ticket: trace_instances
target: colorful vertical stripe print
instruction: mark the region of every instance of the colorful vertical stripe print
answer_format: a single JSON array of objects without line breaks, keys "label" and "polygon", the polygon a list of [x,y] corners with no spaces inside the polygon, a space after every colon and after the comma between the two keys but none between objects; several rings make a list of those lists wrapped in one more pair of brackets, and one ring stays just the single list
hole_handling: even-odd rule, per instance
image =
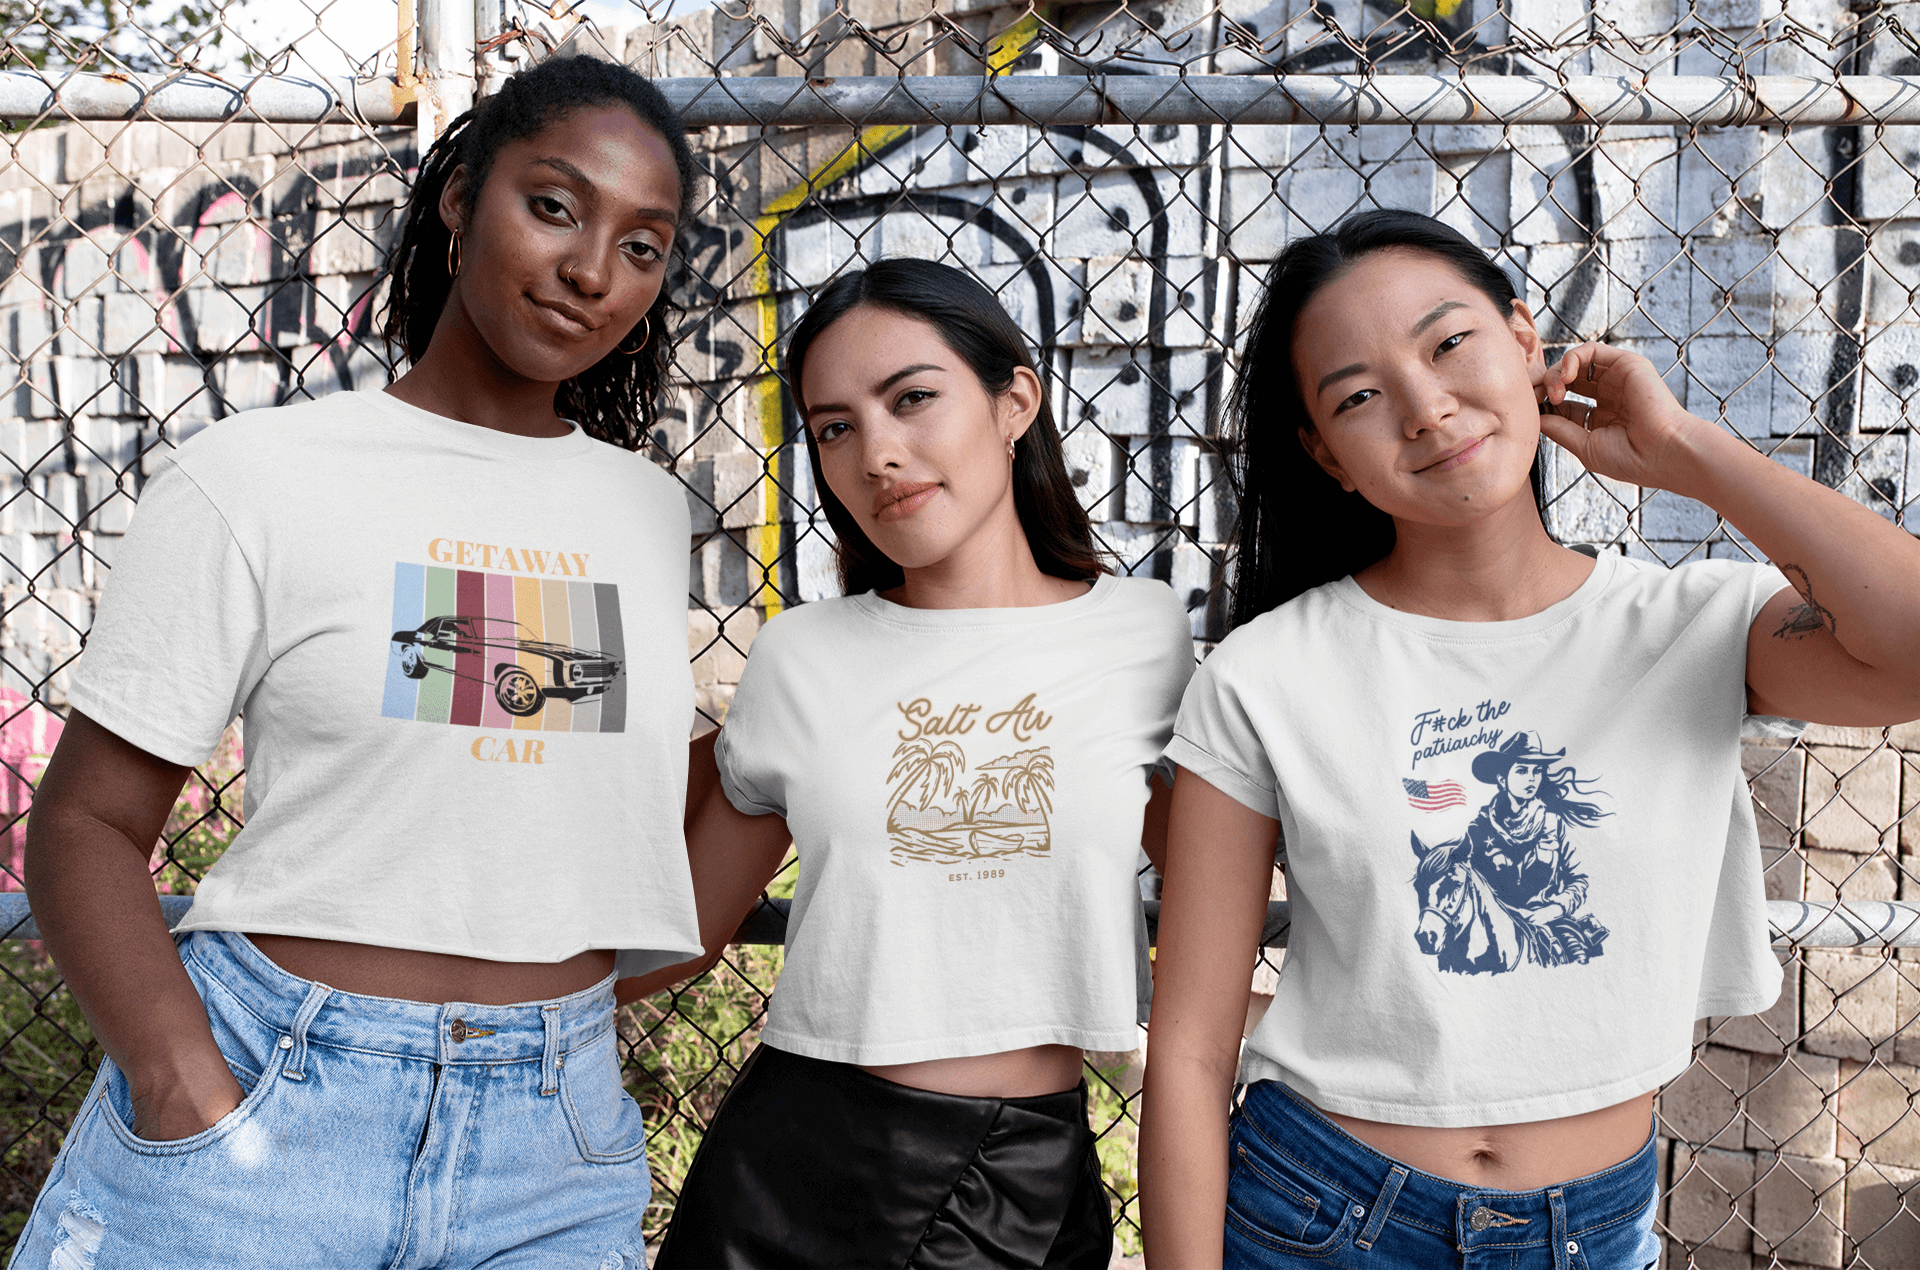
[{"label": "colorful vertical stripe print", "polygon": [[472,727],[548,731],[619,732],[624,730],[627,670],[616,585],[559,580],[401,563],[395,569],[392,640],[382,704],[385,717]]}]

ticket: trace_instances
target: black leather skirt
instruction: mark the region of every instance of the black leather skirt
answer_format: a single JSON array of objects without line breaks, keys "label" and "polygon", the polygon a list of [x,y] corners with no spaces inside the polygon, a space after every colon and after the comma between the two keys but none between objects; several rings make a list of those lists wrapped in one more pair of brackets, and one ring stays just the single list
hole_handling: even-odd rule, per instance
[{"label": "black leather skirt", "polygon": [[761,1046],[750,1056],[719,1108],[689,1171],[656,1261],[656,1270],[775,1268],[958,1270],[962,1267],[1051,1267],[1104,1270],[1111,1256],[1111,1219],[1087,1120],[1086,1087],[1041,1097],[1009,1099],[963,1097],[909,1088],[844,1065]]}]

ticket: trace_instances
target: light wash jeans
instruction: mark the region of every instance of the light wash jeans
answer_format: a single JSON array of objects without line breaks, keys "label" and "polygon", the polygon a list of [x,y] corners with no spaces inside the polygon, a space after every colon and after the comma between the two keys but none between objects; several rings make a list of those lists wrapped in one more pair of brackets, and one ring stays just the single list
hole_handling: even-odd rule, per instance
[{"label": "light wash jeans", "polygon": [[437,1005],[348,994],[287,974],[238,933],[194,932],[179,941],[184,965],[206,1004],[214,1034],[247,1097],[237,1109],[195,1137],[159,1143],[134,1136],[127,1080],[105,1061],[52,1169],[10,1263],[14,1270],[409,1270],[417,1268],[644,1270],[641,1217],[650,1193],[642,1112],[622,1088],[615,1050],[612,980],[558,1000],[509,1006]]},{"label": "light wash jeans", "polygon": [[1277,1081],[1252,1083],[1232,1121],[1225,1247],[1226,1269],[1324,1267],[1328,1270],[1650,1270],[1660,1259],[1660,1242],[1653,1228],[1658,1176],[1653,1136],[1637,1154],[1611,1168],[1540,1191],[1514,1192],[1474,1188],[1415,1170],[1367,1147]]}]

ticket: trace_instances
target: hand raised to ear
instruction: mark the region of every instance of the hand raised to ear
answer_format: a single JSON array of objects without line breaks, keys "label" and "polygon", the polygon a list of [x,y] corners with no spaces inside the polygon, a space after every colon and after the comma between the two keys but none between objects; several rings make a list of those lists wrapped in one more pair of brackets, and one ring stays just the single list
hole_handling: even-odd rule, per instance
[{"label": "hand raised to ear", "polygon": [[[1672,490],[1680,475],[1673,462],[1687,447],[1689,435],[1712,426],[1682,408],[1652,363],[1646,356],[1598,343],[1586,343],[1569,350],[1557,364],[1548,369],[1538,389],[1542,397],[1542,431],[1596,474],[1638,485]],[[1593,400],[1592,406],[1568,400],[1570,392]]]}]

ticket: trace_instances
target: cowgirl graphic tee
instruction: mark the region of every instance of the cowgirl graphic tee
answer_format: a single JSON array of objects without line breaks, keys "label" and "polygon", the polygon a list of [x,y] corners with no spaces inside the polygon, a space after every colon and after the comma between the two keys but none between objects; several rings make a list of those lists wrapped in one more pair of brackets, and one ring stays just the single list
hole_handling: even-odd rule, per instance
[{"label": "cowgirl graphic tee", "polygon": [[716,751],[724,792],[741,813],[783,815],[797,843],[799,871],[783,968],[762,1039],[779,1049],[843,1063],[888,1064],[992,1053],[1049,1043],[1115,1051],[1136,1045],[1135,949],[1145,941],[1136,872],[1150,773],[1161,755],[1193,663],[1189,620],[1165,584],[1103,575],[1085,595],[1059,604],[1015,609],[927,610],[902,607],[867,593],[785,611],[758,634]]},{"label": "cowgirl graphic tee", "polygon": [[624,975],[687,959],[700,950],[681,826],[693,692],[685,645],[686,504],[676,481],[643,458],[575,432],[553,440],[513,436],[423,412],[379,391],[245,414],[213,425],[171,454],[144,489],[74,677],[72,706],[138,747],[180,765],[205,761],[234,715],[245,714],[245,826],[202,882],[182,927],[324,938],[508,961],[554,962],[593,948],[621,948]]},{"label": "cowgirl graphic tee", "polygon": [[1757,832],[1740,760],[1748,630],[1763,604],[1788,584],[1770,567],[1711,560],[1668,569],[1604,554],[1575,594],[1533,616],[1509,622],[1462,623],[1400,613],[1374,601],[1350,578],[1311,591],[1233,632],[1204,663],[1187,692],[1167,757],[1249,807],[1283,823],[1293,927],[1274,1002],[1248,1042],[1242,1076],[1278,1079],[1332,1112],[1397,1124],[1464,1126],[1543,1120],[1606,1107],[1655,1088],[1687,1067],[1696,1017],[1757,1013],[1776,999],[1782,975],[1769,946]]}]

